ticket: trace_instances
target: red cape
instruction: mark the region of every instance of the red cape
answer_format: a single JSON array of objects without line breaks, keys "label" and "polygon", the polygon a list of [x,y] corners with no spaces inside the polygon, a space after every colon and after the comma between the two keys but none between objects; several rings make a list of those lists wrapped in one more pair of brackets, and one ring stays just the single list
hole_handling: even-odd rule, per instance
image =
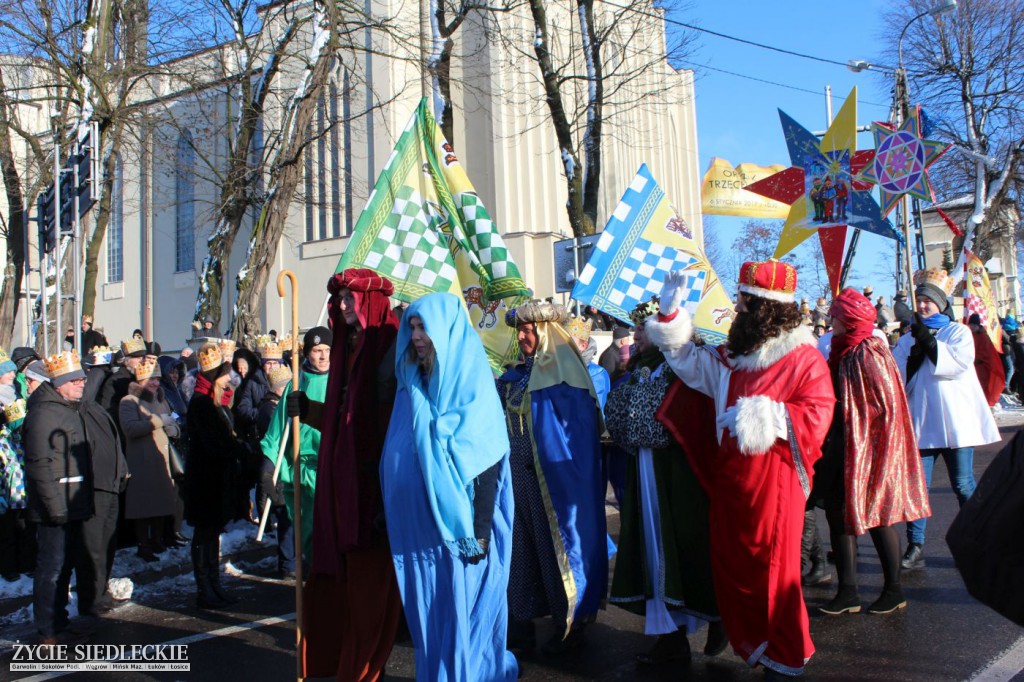
[{"label": "red cape", "polygon": [[1005,373],[1001,357],[985,331],[976,332],[972,329],[975,347],[975,355],[974,366],[989,405],[992,406],[996,404],[1005,386]]}]

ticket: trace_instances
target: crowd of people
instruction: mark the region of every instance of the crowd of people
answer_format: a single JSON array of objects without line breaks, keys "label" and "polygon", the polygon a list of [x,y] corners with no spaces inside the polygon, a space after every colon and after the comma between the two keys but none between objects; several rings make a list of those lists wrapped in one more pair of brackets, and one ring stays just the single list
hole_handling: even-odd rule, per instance
[{"label": "crowd of people", "polygon": [[[292,340],[261,336],[250,350],[225,339],[204,338],[195,353],[167,356],[139,333],[112,350],[96,338],[83,366],[73,349],[40,360],[29,348],[0,354],[2,576],[34,575],[34,619],[41,643],[65,643],[87,637],[112,600],[106,591],[119,529],[132,528],[139,558],[152,562],[169,546],[190,542],[198,608],[219,610],[235,602],[220,580],[220,534],[235,519],[262,520],[276,536],[278,577],[304,581],[303,674],[349,680],[380,680],[403,621],[414,642],[417,680],[514,680],[520,673],[515,653],[537,649],[552,657],[586,644],[588,627],[607,603],[643,616],[651,647],[635,654],[639,666],[691,660],[690,635],[706,627],[705,656],[718,656],[728,647],[771,679],[799,675],[814,652],[801,587],[833,580],[814,519],[823,508],[836,567],[837,590],[821,611],[834,617],[863,610],[857,584],[856,537],[869,533],[881,564],[885,585],[866,611],[889,615],[907,606],[900,573],[922,567],[931,475],[941,457],[961,506],[974,491],[973,448],[998,441],[991,396],[1011,386],[1015,340],[1008,339],[1001,357],[976,319],[961,325],[951,312],[952,279],[938,268],[916,274],[913,310],[900,291],[891,307],[869,290],[844,289],[833,301],[796,302],[797,272],[787,263],[768,261],[742,265],[733,326],[721,347],[704,343],[682,304],[685,276],[669,273],[660,296],[640,303],[623,325],[592,309],[573,319],[559,303],[533,300],[507,312],[505,323],[515,329],[521,356],[497,376],[459,297],[432,293],[406,306],[392,306],[393,284],[370,270],[346,269],[329,280],[328,325],[304,333],[298,377],[287,366]],[[610,483],[622,512],[617,542],[606,531],[605,497]],[[68,584],[76,573],[80,619],[67,618]],[[297,474],[289,431],[295,417],[301,422]],[[612,343],[599,357],[591,333],[612,330]],[[538,643],[535,622],[550,618],[556,634]],[[304,573],[296,576],[295,533],[299,533]],[[907,526],[905,549],[895,527]]]}]

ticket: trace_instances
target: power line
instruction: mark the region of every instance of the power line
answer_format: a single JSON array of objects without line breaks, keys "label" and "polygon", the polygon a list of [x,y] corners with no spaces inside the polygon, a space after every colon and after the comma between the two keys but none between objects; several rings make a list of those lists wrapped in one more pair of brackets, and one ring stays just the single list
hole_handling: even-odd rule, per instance
[{"label": "power line", "polygon": [[[638,8],[632,8],[632,12],[654,19],[658,19],[674,25],[740,43],[788,55],[847,68],[848,63],[777,47],[704,28],[668,17],[667,12],[661,16],[647,12]],[[873,65],[877,68],[893,70],[889,67]]]},{"label": "power line", "polygon": [[[817,91],[792,85],[773,81],[727,70],[716,67],[687,60],[682,60],[683,62],[699,68],[707,69],[723,73],[729,75],[788,89],[820,96],[824,93]],[[890,104],[884,104],[862,100],[858,100],[859,103],[888,109]],[[835,95],[836,99],[845,100],[846,98],[841,96]]]}]

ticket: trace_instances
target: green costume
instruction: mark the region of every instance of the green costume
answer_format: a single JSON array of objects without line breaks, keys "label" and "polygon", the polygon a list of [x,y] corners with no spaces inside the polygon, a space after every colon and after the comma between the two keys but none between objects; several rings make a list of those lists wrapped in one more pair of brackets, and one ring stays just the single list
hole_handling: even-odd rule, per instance
[{"label": "green costume", "polygon": [[[320,431],[304,423],[300,429],[300,459],[302,468],[301,487],[301,515],[303,555],[305,561],[311,561],[314,500],[318,454],[321,436]],[[261,442],[261,448],[264,456],[275,463],[280,447],[281,439],[289,422],[286,413],[286,398],[292,389],[292,383],[288,382],[275,411],[267,431]],[[285,449],[279,479],[283,483],[284,495],[289,516],[294,522],[294,480],[292,468],[292,437],[289,430],[288,440]],[[300,390],[304,391],[311,401],[325,402],[329,373],[317,374],[309,371],[304,367],[300,372]]]},{"label": "green costume", "polygon": [[[648,481],[652,472],[657,500],[643,500],[643,457],[636,447],[625,444],[624,429],[629,428],[631,433],[644,432],[627,425],[631,419],[655,420],[653,411],[664,397],[664,392],[671,383],[679,380],[666,365],[662,382],[651,380],[651,390],[661,391],[660,396],[642,398],[638,386],[642,378],[647,380],[664,361],[662,354],[653,348],[636,358],[631,377],[610,392],[606,414],[613,437],[632,454],[621,512],[621,526],[616,564],[609,600],[620,607],[641,615],[647,614],[648,600],[658,599],[677,621],[682,613],[711,621],[719,620],[709,554],[708,498],[691,468],[681,447],[671,438],[668,447],[650,447]],[[652,583],[645,532],[645,507],[656,509],[661,532],[658,541],[659,564],[654,572],[659,578],[659,586]],[[632,414],[615,424],[616,406],[632,406]],[[635,408],[648,404],[655,405],[651,411]],[[662,634],[652,630],[648,622],[648,634]]]}]

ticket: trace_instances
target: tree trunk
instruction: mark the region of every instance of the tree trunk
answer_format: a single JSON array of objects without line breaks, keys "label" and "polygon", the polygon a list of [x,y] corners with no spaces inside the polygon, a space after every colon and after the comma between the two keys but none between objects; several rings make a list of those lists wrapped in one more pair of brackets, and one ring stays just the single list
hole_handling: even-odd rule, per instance
[{"label": "tree trunk", "polygon": [[549,37],[546,16],[545,0],[529,0],[530,9],[534,21],[537,37],[534,41],[534,49],[541,72],[547,103],[559,146],[568,190],[567,210],[571,229],[576,237],[593,233],[593,224],[589,224],[584,210],[583,193],[584,186],[579,161],[575,149],[570,122],[566,113],[560,89],[559,76],[554,67],[549,47]]},{"label": "tree trunk", "polygon": [[594,12],[594,0],[578,0],[578,13],[583,43],[584,57],[587,65],[588,85],[586,124],[583,141],[584,163],[583,194],[583,211],[588,221],[587,234],[593,234],[597,222],[597,217],[600,185],[604,92],[603,64],[601,58],[601,43],[596,31]]},{"label": "tree trunk", "polygon": [[292,22],[277,44],[274,53],[269,59],[257,84],[253,88],[249,73],[241,73],[242,108],[235,136],[235,143],[225,181],[221,191],[216,227],[207,242],[208,254],[204,259],[194,317],[197,322],[208,316],[213,320],[214,328],[219,329],[222,315],[221,300],[225,273],[230,261],[233,246],[248,210],[260,200],[248,191],[256,174],[264,172],[261,158],[254,169],[250,169],[249,162],[257,126],[264,110],[265,100],[273,80],[279,71],[281,60],[302,20]]},{"label": "tree trunk", "polygon": [[[0,105],[0,163],[8,207],[6,243],[6,264],[0,289],[0,346],[9,350],[14,331],[16,317],[21,299],[21,291],[24,268],[24,253],[26,234],[26,216],[24,210],[24,195],[21,178],[18,172],[12,148],[8,117],[9,107]],[[0,93],[5,91],[2,73],[0,71]]]},{"label": "tree trunk", "polygon": [[[230,335],[236,342],[257,336],[261,333],[260,315],[265,288],[272,270],[295,191],[301,175],[302,156],[309,142],[307,131],[318,101],[324,89],[332,61],[337,51],[336,41],[333,37],[321,46],[319,53],[311,56],[311,66],[301,90],[297,92],[289,107],[289,114],[284,121],[281,145],[269,178],[269,196],[262,209],[250,239],[246,262],[236,279],[237,300]],[[318,7],[317,30],[324,30],[323,24],[333,22],[333,12]],[[327,17],[320,16],[322,10]]]}]

